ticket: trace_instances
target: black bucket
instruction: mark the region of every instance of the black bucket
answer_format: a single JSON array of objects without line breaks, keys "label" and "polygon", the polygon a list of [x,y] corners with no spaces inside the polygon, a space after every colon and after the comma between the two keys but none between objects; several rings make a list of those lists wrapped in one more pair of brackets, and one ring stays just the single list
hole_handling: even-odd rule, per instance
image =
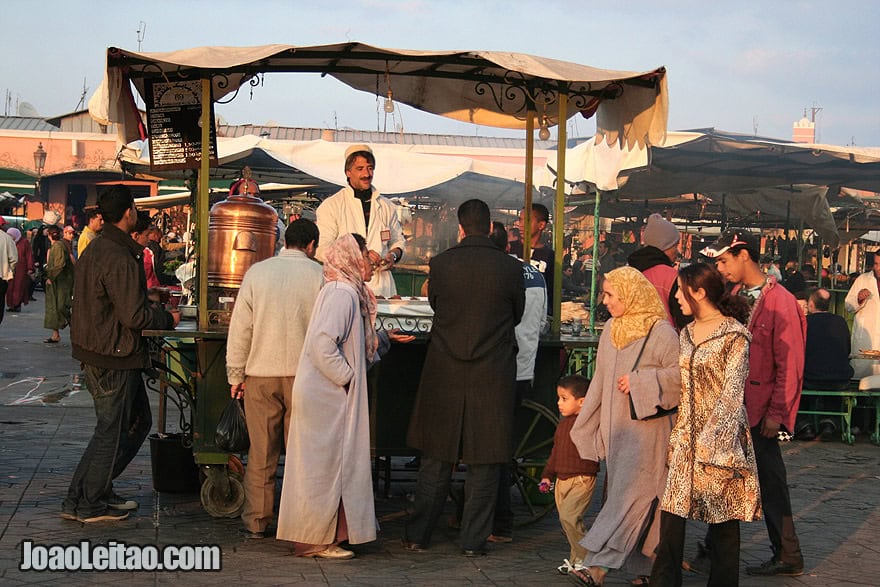
[{"label": "black bucket", "polygon": [[182,444],[182,434],[177,433],[164,435],[153,434],[149,436],[151,455],[153,486],[156,492],[185,493],[191,493],[198,492],[200,488],[198,468],[195,463],[191,446],[187,447]]}]

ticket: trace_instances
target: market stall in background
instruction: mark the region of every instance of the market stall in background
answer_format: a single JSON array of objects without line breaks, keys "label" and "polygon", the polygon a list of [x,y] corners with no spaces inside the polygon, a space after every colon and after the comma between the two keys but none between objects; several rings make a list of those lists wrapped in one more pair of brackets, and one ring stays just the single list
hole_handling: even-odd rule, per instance
[{"label": "market stall in background", "polygon": [[[864,270],[866,249],[864,242],[840,252],[838,247],[871,230],[870,209],[856,194],[880,191],[880,149],[801,143],[707,129],[683,132],[669,132],[665,143],[624,150],[610,149],[602,142],[587,141],[569,150],[564,176],[569,192],[569,217],[579,216],[593,222],[592,231],[580,224],[573,229],[573,241],[585,241],[597,247],[592,235],[602,232],[617,235],[617,242],[639,246],[639,230],[650,213],[660,212],[683,232],[682,249],[685,260],[694,259],[705,241],[731,225],[761,231],[764,255],[783,262],[794,261],[800,266],[813,266],[817,274],[816,285],[822,285],[822,269],[831,274]],[[832,278],[825,285],[837,285]]]}]

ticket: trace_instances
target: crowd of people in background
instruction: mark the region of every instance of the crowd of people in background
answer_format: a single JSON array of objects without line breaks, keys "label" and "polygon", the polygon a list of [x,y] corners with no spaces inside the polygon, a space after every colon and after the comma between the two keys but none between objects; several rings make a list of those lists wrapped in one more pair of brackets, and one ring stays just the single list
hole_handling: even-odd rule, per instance
[{"label": "crowd of people in background", "polygon": [[[4,312],[19,312],[36,300],[34,291],[44,291],[46,306],[43,325],[51,334],[43,341],[50,344],[60,342],[60,332],[69,324],[71,299],[76,263],[90,243],[102,233],[104,220],[97,206],[87,208],[80,214],[69,213],[66,223],[62,223],[62,215],[55,210],[48,210],[41,220],[26,223],[27,228],[6,226],[5,235],[10,237],[17,255],[9,280],[1,280],[6,286],[1,296],[0,323]],[[157,223],[144,212],[138,212],[138,237],[146,247],[145,268],[150,286],[176,286],[179,282],[172,268],[165,265],[166,260],[182,260],[184,252],[176,231],[170,230],[164,234]]]}]

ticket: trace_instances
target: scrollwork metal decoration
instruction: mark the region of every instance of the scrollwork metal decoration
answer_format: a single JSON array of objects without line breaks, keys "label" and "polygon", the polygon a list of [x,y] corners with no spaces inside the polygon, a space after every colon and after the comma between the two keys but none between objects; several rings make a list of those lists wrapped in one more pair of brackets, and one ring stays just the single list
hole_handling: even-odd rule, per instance
[{"label": "scrollwork metal decoration", "polygon": [[[195,405],[194,382],[191,377],[187,378],[168,367],[161,358],[165,356],[177,356],[178,365],[182,365],[179,349],[166,343],[162,338],[147,338],[151,356],[151,367],[144,371],[146,387],[156,393],[161,393],[164,386],[165,396],[177,409],[179,415],[178,426],[183,438],[183,444],[188,447],[192,445],[193,428],[192,423],[192,415]],[[169,389],[172,393],[166,393]]]},{"label": "scrollwork metal decoration", "polygon": [[264,73],[257,73],[249,78],[245,78],[241,81],[244,83],[244,79],[246,79],[251,87],[250,90],[250,99],[253,100],[253,91],[255,87],[260,86],[262,87],[264,80]]},{"label": "scrollwork metal decoration", "polygon": [[398,329],[402,332],[408,334],[426,334],[430,333],[432,325],[432,318],[427,317],[377,315],[376,322],[376,328],[384,330]]},{"label": "scrollwork metal decoration", "polygon": [[476,83],[474,87],[475,94],[479,96],[489,95],[499,110],[514,116],[519,119],[525,120],[525,113],[530,109],[534,109],[535,99],[533,89],[529,87],[529,81],[519,72],[508,71],[504,76],[501,84],[482,81]]},{"label": "scrollwork metal decoration", "polygon": [[498,109],[521,120],[525,120],[528,111],[541,112],[554,121],[555,117],[547,112],[548,108],[558,103],[560,94],[565,94],[575,110],[593,112],[601,101],[616,99],[624,93],[623,83],[611,82],[599,88],[588,82],[579,83],[573,86],[565,83],[550,84],[527,79],[520,72],[506,72],[502,83],[485,81],[477,82],[474,87],[474,93],[479,96],[489,95]]},{"label": "scrollwork metal decoration", "polygon": [[[262,86],[264,81],[264,74],[258,72],[256,73],[248,73],[242,74],[237,86],[230,96],[214,100],[218,104],[226,104],[232,102],[238,95],[242,87],[247,83],[250,87],[250,99],[253,99],[253,89],[258,86]],[[230,85],[230,77],[222,73],[212,74],[211,80],[212,84],[216,86],[218,90],[226,90]]]},{"label": "scrollwork metal decoration", "polygon": [[[224,90],[229,87],[230,83],[228,75],[222,74],[212,74],[211,81],[212,85],[217,87],[220,90]],[[230,96],[220,99],[215,100],[215,104],[225,104],[234,100],[237,96],[244,81],[245,75],[241,81],[241,82]]]}]

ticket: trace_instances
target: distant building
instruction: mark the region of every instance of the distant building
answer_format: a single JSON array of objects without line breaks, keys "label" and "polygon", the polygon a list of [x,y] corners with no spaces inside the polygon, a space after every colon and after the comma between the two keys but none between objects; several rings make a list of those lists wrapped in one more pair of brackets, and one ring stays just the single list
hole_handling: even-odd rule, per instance
[{"label": "distant building", "polygon": [[815,123],[809,120],[806,116],[794,123],[793,128],[792,141],[798,143],[815,143]]}]

